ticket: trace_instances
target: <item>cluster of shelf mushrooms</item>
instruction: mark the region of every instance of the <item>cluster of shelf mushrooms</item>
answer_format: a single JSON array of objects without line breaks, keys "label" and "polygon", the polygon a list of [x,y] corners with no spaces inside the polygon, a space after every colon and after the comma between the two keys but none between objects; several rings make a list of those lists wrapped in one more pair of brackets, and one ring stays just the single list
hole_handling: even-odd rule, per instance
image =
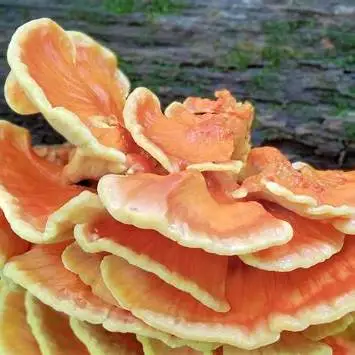
[{"label": "cluster of shelf mushrooms", "polygon": [[181,102],[173,102],[163,112],[158,97],[147,88],[131,89],[129,80],[119,69],[114,53],[83,33],[65,30],[48,18],[30,21],[17,29],[10,41],[7,54],[10,72],[4,86],[7,104],[19,115],[42,114],[51,126],[68,141],[58,146],[33,146],[28,130],[0,120],[0,265],[2,269],[0,291],[0,353],[8,355],[119,355],[273,355],[355,354],[355,171],[321,171],[301,162],[292,163],[277,149],[270,147],[252,147],[249,139],[255,111],[251,103],[238,101],[226,90],[217,91],[214,99],[190,97]]}]

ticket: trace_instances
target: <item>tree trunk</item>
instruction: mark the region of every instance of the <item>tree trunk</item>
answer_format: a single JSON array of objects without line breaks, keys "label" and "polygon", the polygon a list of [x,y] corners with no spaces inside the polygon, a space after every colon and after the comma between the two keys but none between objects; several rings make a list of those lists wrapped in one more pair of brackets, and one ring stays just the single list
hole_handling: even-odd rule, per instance
[{"label": "tree trunk", "polygon": [[[10,38],[16,27],[31,19],[50,16],[66,29],[85,31],[116,52],[121,60],[121,67],[131,79],[133,86],[146,86],[157,93],[165,105],[190,95],[212,96],[215,89],[228,88],[239,98],[250,100],[256,105],[257,116],[253,137],[255,145],[268,144],[280,147],[294,160],[303,160],[323,168],[355,168],[355,8],[353,0],[332,1],[328,0],[263,0],[217,1],[191,0],[164,12],[144,10],[149,1],[142,1],[141,12],[134,12],[122,15],[106,11],[100,1],[75,1],[75,6],[71,5],[72,1],[36,0],[0,1],[0,44],[2,49],[0,59],[0,79],[3,83],[8,72],[5,51]],[[0,98],[0,115],[4,118],[31,128],[35,143],[56,143],[62,139],[52,131],[41,117],[19,117],[7,107],[5,100]]]}]

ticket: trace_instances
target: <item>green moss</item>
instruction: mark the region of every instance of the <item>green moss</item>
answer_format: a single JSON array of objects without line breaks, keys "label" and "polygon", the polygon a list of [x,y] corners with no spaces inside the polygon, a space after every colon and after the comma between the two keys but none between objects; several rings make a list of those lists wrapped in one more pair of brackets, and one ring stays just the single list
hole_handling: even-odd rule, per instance
[{"label": "green moss", "polygon": [[89,22],[87,23],[94,24],[103,24],[107,23],[107,18],[103,17],[105,16],[94,12],[87,11],[83,11],[80,7],[76,8],[77,7],[72,7],[68,12],[69,17],[73,20],[82,21]]},{"label": "green moss", "polygon": [[147,1],[137,0],[104,0],[103,3],[105,8],[109,11],[116,14],[126,14],[136,12],[142,12],[150,16],[163,15],[165,14],[176,13],[180,11],[184,8],[184,4],[182,1],[174,0],[151,0]]},{"label": "green moss", "polygon": [[351,86],[350,86],[348,90],[348,93],[353,96],[354,95],[355,97],[355,85]]},{"label": "green moss", "polygon": [[348,140],[355,141],[355,123],[345,122],[344,124],[345,134]]},{"label": "green moss", "polygon": [[286,21],[287,20],[268,20],[263,23],[263,31],[266,33],[275,35],[281,33],[285,34],[289,34],[303,28],[316,28],[317,24],[316,20],[312,18],[304,18],[302,19],[298,19]]},{"label": "green moss", "polygon": [[296,53],[292,47],[282,46],[275,46],[265,45],[263,49],[262,50],[262,59],[268,62],[268,65],[272,67],[278,67],[283,63],[286,61],[297,57]]},{"label": "green moss", "polygon": [[284,108],[286,114],[291,116],[300,118],[303,117],[317,117],[319,114],[317,110],[317,107],[307,102],[303,102],[299,101],[301,102],[291,102],[286,104]]},{"label": "green moss", "polygon": [[[263,26],[265,45],[262,51],[262,58],[267,61],[269,66],[278,67],[289,60],[296,59],[306,59],[315,60],[327,64],[332,64],[342,68],[346,68],[355,66],[355,41],[354,26],[344,26],[335,25],[324,27],[318,25],[316,21],[312,19],[307,20],[285,21],[266,21]],[[325,48],[323,41],[328,41],[330,45]]]},{"label": "green moss", "polygon": [[30,20],[31,19],[30,10],[27,8],[22,8],[18,11],[20,11],[22,18],[23,21],[26,22]]},{"label": "green moss", "polygon": [[280,43],[282,44],[285,43],[290,32],[292,27],[290,23],[285,21],[267,21],[263,23],[263,32],[266,38],[266,41],[273,44]]},{"label": "green moss", "polygon": [[345,25],[341,26],[337,25],[332,25],[332,26],[325,28],[322,33],[322,38],[328,41],[330,46],[327,48],[321,48],[318,52],[318,60],[321,60],[327,64],[332,64],[338,67],[342,68],[346,68],[355,66],[355,36],[354,32],[355,28],[354,26]]},{"label": "green moss", "polygon": [[[353,98],[348,95],[344,95],[336,91],[332,92],[326,92],[321,95],[320,100],[329,105],[331,105],[330,110],[330,119],[340,120],[343,121],[343,126],[346,138],[349,140],[355,140],[355,122],[350,122],[350,118],[354,115],[355,109],[355,102]],[[353,90],[350,87],[349,91]]]},{"label": "green moss", "polygon": [[[318,25],[317,21],[311,18],[297,20],[285,21],[276,20],[266,21],[262,24],[262,28],[264,39],[263,45],[255,45],[249,42],[239,42],[222,58],[216,61],[216,65],[223,68],[240,70],[244,70],[254,64],[259,64],[262,62],[269,68],[278,68],[285,64],[289,65],[290,61],[306,57],[315,56],[314,43],[320,43],[319,31],[314,31]],[[308,50],[305,46],[306,43],[313,48]],[[323,56],[318,54],[317,58]]]},{"label": "green moss", "polygon": [[176,63],[170,63],[158,61],[152,61],[149,65],[149,71],[142,75],[135,70],[135,66],[120,57],[119,61],[121,70],[130,78],[133,87],[143,86],[147,87],[154,92],[159,94],[163,90],[171,88],[172,92],[177,91],[181,88],[186,88],[195,94],[193,95],[204,95],[210,93],[210,81],[206,78],[202,78],[196,84],[196,80],[189,77],[181,70],[180,64]]},{"label": "green moss", "polygon": [[346,96],[342,96],[341,94],[334,92],[335,93],[327,94],[323,95],[322,100],[326,99],[328,103],[335,107],[331,113],[333,119],[342,120],[344,129],[345,135],[348,140],[355,140],[355,123],[349,121],[349,117],[354,114],[355,108],[355,103],[353,99]]},{"label": "green moss", "polygon": [[[217,70],[238,70],[243,71],[247,68],[254,63],[260,59],[259,49],[253,43],[246,41],[240,41],[236,42],[234,46],[222,56],[215,58],[213,65]],[[216,52],[220,51],[219,44],[215,44]]]},{"label": "green moss", "polygon": [[103,3],[106,9],[111,12],[118,14],[124,14],[131,13],[135,11],[135,1],[133,0],[104,0]]},{"label": "green moss", "polygon": [[263,25],[263,29],[265,44],[261,53],[262,59],[267,62],[268,66],[276,68],[293,59],[304,58],[303,54],[305,42],[311,42],[315,39],[310,34],[313,32],[310,30],[317,26],[317,22],[313,19],[302,19],[304,20],[282,21],[266,21]]},{"label": "green moss", "polygon": [[326,63],[330,63],[342,68],[345,68],[350,67],[355,65],[355,52],[353,53],[337,53],[335,50],[334,52],[329,54],[329,53],[324,56],[324,60]]},{"label": "green moss", "polygon": [[268,68],[264,68],[251,79],[251,83],[254,89],[270,89],[278,87],[280,83],[280,78],[277,71]]},{"label": "green moss", "polygon": [[338,51],[346,52],[353,51],[355,50],[355,33],[353,33],[354,29],[352,28],[340,28],[336,29],[332,28],[328,28],[326,32],[327,37],[333,44]]},{"label": "green moss", "polygon": [[326,103],[331,105],[334,107],[333,112],[331,112],[335,119],[336,118],[340,118],[346,116],[349,111],[351,111],[355,110],[355,104],[354,100],[350,97],[345,96],[340,93],[336,92],[324,92],[321,96],[321,100]]},{"label": "green moss", "polygon": [[118,56],[117,55],[118,59],[118,63],[121,70],[128,76],[134,74],[135,70],[134,65],[133,65],[129,62],[123,59],[122,57]]},{"label": "green moss", "polygon": [[298,34],[299,30],[305,28],[310,29],[316,27],[317,23],[314,19],[299,19],[301,20],[285,21],[274,21],[276,20],[265,21],[262,26],[263,32],[266,38],[266,42],[274,44],[281,44],[283,45],[288,43],[290,36]]},{"label": "green moss", "polygon": [[339,117],[343,117],[346,116],[349,111],[349,107],[346,101],[338,102],[340,101],[336,102],[335,103],[335,110],[334,112],[335,116]]},{"label": "green moss", "polygon": [[248,68],[248,66],[252,64],[256,56],[255,52],[237,45],[234,48],[226,54],[222,59],[223,60],[216,63],[223,68],[228,69],[244,70]]},{"label": "green moss", "polygon": [[263,127],[262,124],[258,118],[257,117],[253,120],[252,125],[252,131],[259,129],[261,129]]}]

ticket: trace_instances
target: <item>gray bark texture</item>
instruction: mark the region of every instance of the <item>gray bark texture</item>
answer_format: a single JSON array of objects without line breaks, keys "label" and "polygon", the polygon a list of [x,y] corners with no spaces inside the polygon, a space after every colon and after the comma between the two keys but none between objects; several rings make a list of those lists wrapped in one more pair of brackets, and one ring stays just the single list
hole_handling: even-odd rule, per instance
[{"label": "gray bark texture", "polygon": [[[122,68],[132,81],[133,87],[145,86],[157,93],[164,105],[187,96],[212,96],[216,89],[228,88],[237,98],[251,100],[256,107],[257,115],[253,136],[254,145],[273,145],[282,149],[293,160],[303,160],[322,168],[355,168],[355,0],[242,0],[238,1],[224,0],[215,1],[191,0],[177,3],[169,0],[158,8],[155,1],[135,1],[129,12],[126,0],[88,1],[18,0],[6,1],[0,0],[0,80],[3,84],[9,70],[6,60],[6,49],[11,36],[15,29],[26,21],[42,17],[51,17],[66,29],[84,31],[117,53]],[[43,118],[37,116],[21,117],[11,112],[1,94],[0,101],[0,116],[29,128],[32,132],[34,143],[57,143],[63,140],[46,123]]]}]

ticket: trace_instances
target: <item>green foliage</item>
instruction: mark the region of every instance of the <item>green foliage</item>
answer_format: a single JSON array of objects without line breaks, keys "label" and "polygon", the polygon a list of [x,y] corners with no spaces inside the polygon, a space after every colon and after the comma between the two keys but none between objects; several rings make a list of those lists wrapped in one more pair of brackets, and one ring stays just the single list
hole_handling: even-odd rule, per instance
[{"label": "green foliage", "polygon": [[180,1],[176,0],[104,0],[103,4],[108,11],[118,14],[126,14],[136,12],[142,12],[150,16],[154,16],[167,14],[179,12],[184,7],[184,3]]}]

